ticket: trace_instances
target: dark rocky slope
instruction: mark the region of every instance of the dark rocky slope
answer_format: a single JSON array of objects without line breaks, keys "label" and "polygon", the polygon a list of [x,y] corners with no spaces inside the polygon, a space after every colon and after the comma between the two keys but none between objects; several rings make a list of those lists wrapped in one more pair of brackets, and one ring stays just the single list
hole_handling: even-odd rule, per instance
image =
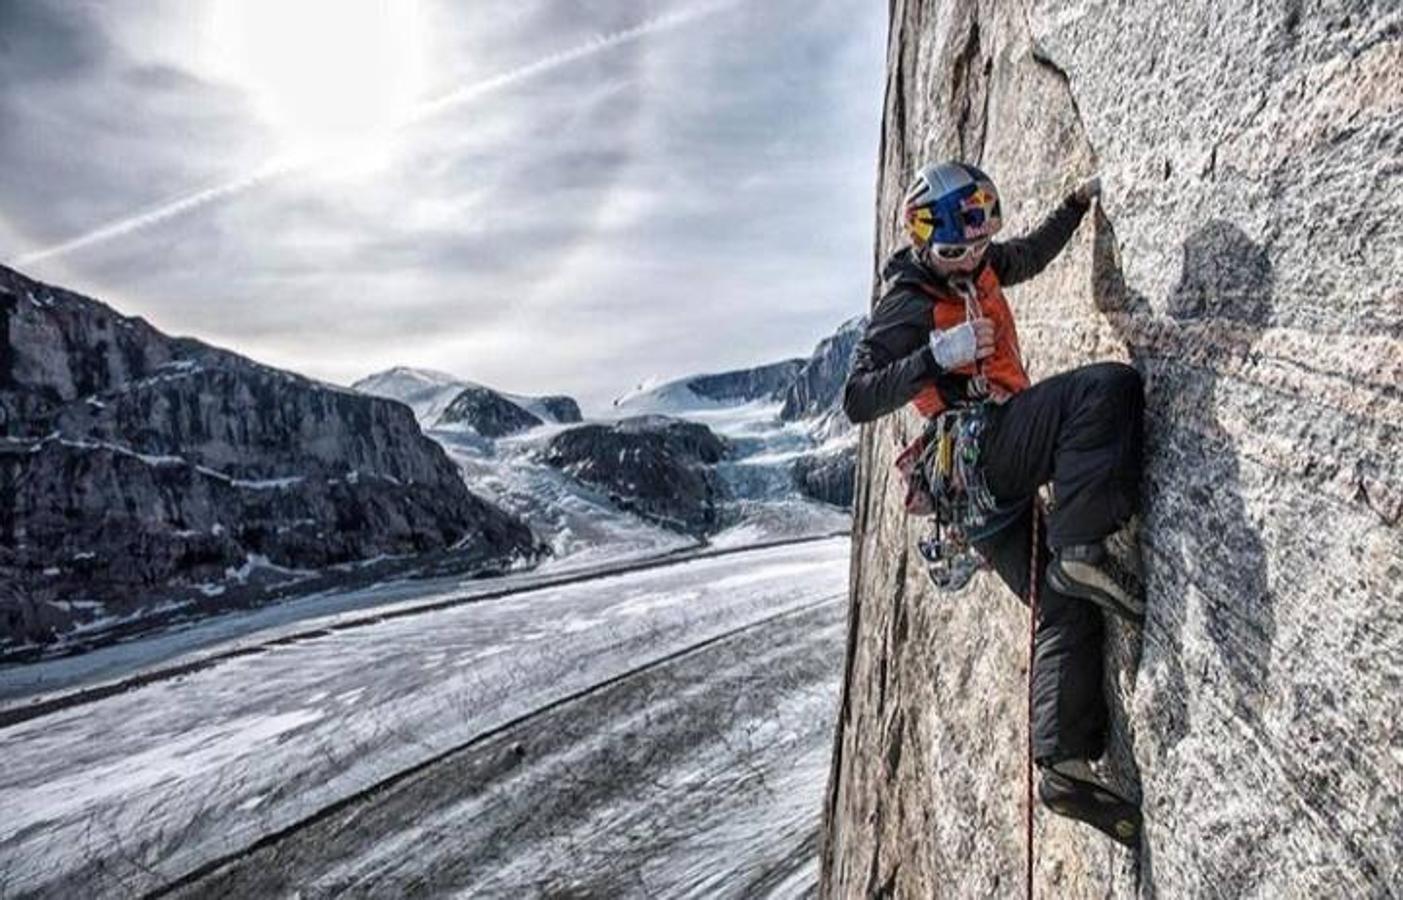
[{"label": "dark rocky slope", "polygon": [[848,509],[852,507],[856,469],[856,458],[855,447],[847,445],[831,451],[816,451],[800,456],[795,460],[793,472],[796,484],[802,495]]},{"label": "dark rocky slope", "polygon": [[687,380],[687,386],[697,395],[719,401],[768,399],[780,397],[794,379],[803,364],[802,360],[792,359],[743,370],[697,376]]},{"label": "dark rocky slope", "polygon": [[438,418],[438,425],[467,424],[484,437],[495,438],[507,436],[543,424],[543,420],[491,390],[480,386],[463,389]]},{"label": "dark rocky slope", "polygon": [[627,418],[612,425],[585,424],[554,435],[540,454],[543,461],[586,483],[608,492],[615,505],[672,529],[699,536],[712,532],[721,525],[720,506],[724,494],[713,466],[726,455],[726,443],[703,425],[656,415]]},{"label": "dark rocky slope", "polygon": [[549,416],[559,423],[577,423],[582,421],[582,413],[577,401],[566,395],[548,395],[535,399]]},{"label": "dark rocky slope", "polygon": [[[878,202],[878,258],[897,246],[899,196],[919,163],[958,156],[981,164],[1001,187],[1009,235],[1033,226],[1078,178],[1099,170],[1106,193],[1064,254],[1036,280],[1009,290],[1034,379],[1093,359],[1128,359],[1147,376],[1149,445],[1145,536],[1151,604],[1142,639],[1113,623],[1106,646],[1114,728],[1107,772],[1126,789],[1143,795],[1147,837],[1138,855],[1040,810],[1036,835],[1038,895],[1065,897],[1392,897],[1403,882],[1403,531],[1403,396],[1403,167],[1403,25],[1395,3],[1111,3],[894,0]],[[983,575],[965,596],[941,597],[928,588],[911,542],[923,523],[904,514],[892,459],[919,426],[909,410],[862,429],[855,510],[850,639],[822,857],[826,896],[978,897],[1022,894],[1026,615],[1014,597]]]},{"label": "dark rocky slope", "polygon": [[38,283],[0,266],[0,310],[4,317],[4,364],[0,371],[0,581],[0,642],[47,640],[67,627],[100,617],[137,619],[167,600],[191,614],[253,601],[271,584],[310,577],[319,569],[383,556],[449,552],[463,568],[500,565],[538,550],[526,526],[470,493],[441,449],[421,434],[408,407],[315,382],[185,338],[173,338],[89,298]]},{"label": "dark rocky slope", "polygon": [[779,415],[783,421],[790,421],[820,415],[840,405],[842,389],[850,366],[852,354],[866,326],[866,316],[860,316],[842,324],[835,333],[821,340],[810,357],[799,368],[783,393],[784,404]]}]

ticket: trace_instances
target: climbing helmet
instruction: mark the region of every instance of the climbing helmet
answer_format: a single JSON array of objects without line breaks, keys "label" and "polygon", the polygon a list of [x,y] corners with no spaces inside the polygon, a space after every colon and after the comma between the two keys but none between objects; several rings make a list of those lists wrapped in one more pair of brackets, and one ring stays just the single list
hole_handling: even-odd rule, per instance
[{"label": "climbing helmet", "polygon": [[1001,229],[1001,207],[997,190],[991,178],[977,167],[956,160],[922,166],[904,196],[904,225],[912,244],[939,260],[957,262],[982,251],[990,238]]}]

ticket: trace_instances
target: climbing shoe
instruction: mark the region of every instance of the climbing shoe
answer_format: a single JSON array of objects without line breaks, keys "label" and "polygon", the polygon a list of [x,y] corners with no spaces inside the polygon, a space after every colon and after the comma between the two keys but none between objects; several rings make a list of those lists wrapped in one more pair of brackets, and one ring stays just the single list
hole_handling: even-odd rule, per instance
[{"label": "climbing shoe", "polygon": [[1090,824],[1121,844],[1133,848],[1139,844],[1142,818],[1138,805],[1124,798],[1097,780],[1085,760],[1077,759],[1063,760],[1055,765],[1041,767],[1039,795],[1045,805],[1055,813]]},{"label": "climbing shoe", "polygon": [[1119,532],[1103,541],[1090,544],[1069,545],[1060,549],[1048,567],[1047,578],[1052,588],[1064,594],[1084,598],[1133,623],[1140,624],[1144,619],[1144,589],[1139,569],[1138,552],[1130,538]]}]

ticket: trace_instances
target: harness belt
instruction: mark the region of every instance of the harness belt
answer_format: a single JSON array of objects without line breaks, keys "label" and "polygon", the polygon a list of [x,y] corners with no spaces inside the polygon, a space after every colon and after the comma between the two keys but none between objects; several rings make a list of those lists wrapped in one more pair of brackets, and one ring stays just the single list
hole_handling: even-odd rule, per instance
[{"label": "harness belt", "polygon": [[981,400],[950,408],[931,420],[923,433],[902,451],[895,463],[906,482],[905,509],[912,514],[932,517],[931,531],[917,542],[918,551],[927,564],[927,575],[939,590],[951,592],[960,591],[985,564],[971,544],[988,537],[1014,521],[1030,501],[1027,497],[1004,505],[997,502],[987,485],[981,463],[983,435],[987,429],[992,400]]}]

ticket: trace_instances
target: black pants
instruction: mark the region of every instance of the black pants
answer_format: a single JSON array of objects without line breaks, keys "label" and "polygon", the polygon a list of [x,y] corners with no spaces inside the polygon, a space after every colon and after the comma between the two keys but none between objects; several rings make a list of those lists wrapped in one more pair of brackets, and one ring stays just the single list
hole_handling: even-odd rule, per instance
[{"label": "black pants", "polygon": [[[1099,758],[1104,747],[1107,713],[1102,688],[1104,627],[1101,612],[1093,603],[1052,590],[1046,580],[1046,567],[1055,548],[1098,540],[1116,529],[1137,509],[1142,449],[1143,384],[1137,371],[1120,363],[1101,363],[1062,373],[1031,386],[992,411],[983,449],[985,475],[992,494],[1003,501],[1028,496],[1049,480],[1053,483],[1054,509],[1041,525],[1038,557],[1039,605],[1033,668],[1033,735],[1035,759],[1044,763],[1075,756]],[[1033,507],[1009,526],[974,546],[1019,598],[1027,599]]]}]

